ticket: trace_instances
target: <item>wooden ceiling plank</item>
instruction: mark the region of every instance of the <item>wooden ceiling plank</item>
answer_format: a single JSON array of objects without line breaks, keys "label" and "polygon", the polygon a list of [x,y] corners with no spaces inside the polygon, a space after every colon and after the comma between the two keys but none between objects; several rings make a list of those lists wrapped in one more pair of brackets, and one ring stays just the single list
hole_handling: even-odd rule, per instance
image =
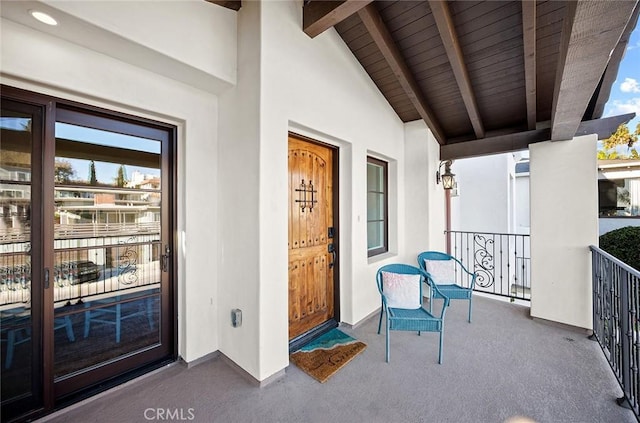
[{"label": "wooden ceiling plank", "polygon": [[397,46],[374,5],[371,4],[359,10],[358,14],[378,47],[396,76],[398,80],[421,117],[426,123],[433,133],[437,141],[442,144],[446,141],[442,130],[433,113],[426,102],[420,89],[403,58]]},{"label": "wooden ceiling plank", "polygon": [[522,10],[522,14],[524,54],[525,85],[525,89],[527,116],[527,123],[528,129],[532,130],[536,128],[536,111],[537,107],[536,96],[536,2],[528,0],[521,0]]},{"label": "wooden ceiling plank", "polygon": [[484,138],[484,129],[479,112],[475,96],[471,86],[469,76],[463,58],[462,52],[457,38],[449,9],[445,1],[437,0],[428,0],[441,37],[455,77],[476,136],[476,138]]},{"label": "wooden ceiling plank", "polygon": [[369,4],[373,0],[344,0],[342,1],[310,1],[303,5],[303,30],[309,37],[313,38],[347,18]]},{"label": "wooden ceiling plank", "polygon": [[609,61],[609,57],[621,38],[630,20],[638,0],[617,2],[613,8],[609,2],[569,2],[567,6],[567,14],[563,28],[562,40],[554,89],[551,119],[551,138],[556,141],[573,139],[589,103],[599,83]]},{"label": "wooden ceiling plank", "polygon": [[[451,160],[503,153],[528,149],[529,144],[551,140],[551,131],[548,127],[544,129],[532,130],[491,137],[483,139],[449,144],[440,147],[440,160]],[[606,138],[612,134],[620,124],[627,122],[635,117],[635,113],[628,114],[581,122],[577,128],[576,135],[597,134],[599,139]]]}]

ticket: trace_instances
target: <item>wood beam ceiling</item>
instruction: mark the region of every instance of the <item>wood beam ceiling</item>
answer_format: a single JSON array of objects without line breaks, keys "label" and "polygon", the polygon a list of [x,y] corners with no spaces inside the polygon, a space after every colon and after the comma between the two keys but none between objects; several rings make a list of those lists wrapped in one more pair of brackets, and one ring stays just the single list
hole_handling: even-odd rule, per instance
[{"label": "wood beam ceiling", "polygon": [[590,99],[596,90],[614,49],[626,29],[638,1],[616,2],[614,8],[610,2],[586,1],[582,2],[568,2],[562,38],[563,38],[554,91],[551,121],[551,140],[569,140],[575,136]]},{"label": "wood beam ceiling", "polygon": [[311,0],[303,5],[303,30],[309,37],[313,38],[355,13],[369,4],[373,0],[355,0],[333,1],[315,1]]},{"label": "wood beam ceiling", "polygon": [[640,2],[638,2],[623,34],[612,54],[601,82],[593,105],[593,109],[587,113],[587,118],[598,118],[603,115],[605,105],[610,97],[611,89],[619,71],[619,67],[628,45],[630,36],[637,24],[640,13]]},{"label": "wood beam ceiling", "polygon": [[[450,160],[466,158],[517,151],[527,149],[529,144],[551,140],[551,128],[532,130],[497,136],[483,139],[444,145],[440,147],[440,160]],[[628,122],[635,117],[635,113],[628,114],[593,120],[580,122],[574,136],[593,134],[597,134],[598,139],[607,138],[614,132],[620,124]]]},{"label": "wood beam ceiling", "polygon": [[241,8],[241,0],[205,0],[208,2],[219,5],[226,8],[237,11]]},{"label": "wood beam ceiling", "polygon": [[445,143],[445,138],[444,133],[433,113],[426,101],[416,81],[383,21],[374,4],[370,4],[358,11],[359,16],[373,40],[389,65],[403,89],[420,116],[426,123],[431,130],[437,140],[441,145]]},{"label": "wood beam ceiling", "polygon": [[523,35],[524,57],[525,83],[525,91],[527,115],[527,126],[530,131],[536,129],[536,123],[537,119],[536,114],[537,109],[536,94],[536,2],[529,0],[521,0],[522,10]]},{"label": "wood beam ceiling", "polygon": [[429,0],[429,4],[439,32],[442,40],[460,92],[475,133],[476,138],[484,138],[485,134],[484,128],[470,80],[455,29],[447,3],[441,0]]}]

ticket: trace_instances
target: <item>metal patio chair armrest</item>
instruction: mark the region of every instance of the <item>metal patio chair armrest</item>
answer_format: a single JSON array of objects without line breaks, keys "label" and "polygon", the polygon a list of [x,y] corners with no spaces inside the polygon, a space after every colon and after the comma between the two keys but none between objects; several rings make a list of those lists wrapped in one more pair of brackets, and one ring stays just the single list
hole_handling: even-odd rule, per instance
[{"label": "metal patio chair armrest", "polygon": [[430,287],[437,295],[435,298],[443,298],[443,303],[439,318],[444,320],[445,314],[448,307],[450,303],[449,297],[442,293],[435,282],[433,280],[430,274],[424,270],[420,269],[423,275],[423,277],[426,282]]}]

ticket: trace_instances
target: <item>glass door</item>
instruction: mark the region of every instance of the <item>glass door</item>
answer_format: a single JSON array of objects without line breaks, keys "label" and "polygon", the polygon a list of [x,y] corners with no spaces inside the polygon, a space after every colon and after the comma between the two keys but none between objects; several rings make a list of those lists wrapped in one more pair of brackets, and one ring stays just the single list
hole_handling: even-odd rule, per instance
[{"label": "glass door", "polygon": [[175,127],[3,86],[0,122],[0,352],[2,419],[36,416],[85,395],[90,390],[112,386],[138,372],[175,359],[176,340],[173,280],[174,276],[175,172]]},{"label": "glass door", "polygon": [[37,211],[31,204],[41,196],[36,189],[39,172],[35,171],[42,164],[37,161],[42,131],[42,112],[40,108],[3,99],[0,118],[0,339],[1,343],[0,364],[0,382],[3,420],[42,406],[41,386],[42,375],[41,298],[38,294],[42,287],[38,282],[40,278],[41,257],[36,251],[33,255],[31,246],[41,242]]},{"label": "glass door", "polygon": [[139,363],[166,356],[171,350],[170,260],[173,248],[169,239],[170,204],[167,163],[162,154],[170,148],[168,131],[110,117],[60,107],[56,110],[54,176],[54,226],[52,282],[54,289],[54,379],[57,397],[63,397],[107,377],[111,377],[136,367]]}]

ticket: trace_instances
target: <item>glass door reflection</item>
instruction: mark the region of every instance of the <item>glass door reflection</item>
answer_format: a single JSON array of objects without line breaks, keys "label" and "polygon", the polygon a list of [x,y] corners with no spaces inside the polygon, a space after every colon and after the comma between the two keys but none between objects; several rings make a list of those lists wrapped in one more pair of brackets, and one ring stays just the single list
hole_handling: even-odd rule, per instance
[{"label": "glass door reflection", "polygon": [[66,325],[67,330],[56,331],[54,338],[54,377],[58,380],[144,350],[160,343],[161,283],[161,232],[162,198],[161,145],[159,141],[65,123],[56,122],[54,268],[53,273],[55,321]]},{"label": "glass door reflection", "polygon": [[16,403],[25,402],[32,404],[37,401],[39,389],[37,382],[40,376],[41,367],[33,364],[38,360],[34,355],[38,350],[38,335],[34,322],[32,303],[31,210],[32,182],[32,153],[34,130],[39,124],[31,113],[19,110],[29,107],[3,100],[0,121],[0,329],[1,351],[0,357],[1,379],[1,393],[3,413],[9,406],[15,408]]}]

